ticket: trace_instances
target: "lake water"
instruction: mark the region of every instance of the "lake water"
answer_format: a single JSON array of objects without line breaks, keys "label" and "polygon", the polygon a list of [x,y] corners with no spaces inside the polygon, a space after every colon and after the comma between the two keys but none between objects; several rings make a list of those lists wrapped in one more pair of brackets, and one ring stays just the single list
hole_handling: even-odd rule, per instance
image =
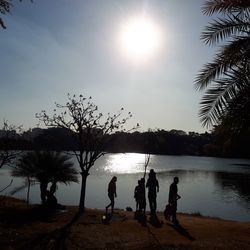
[{"label": "lake water", "polygon": [[[157,196],[158,210],[164,210],[168,197],[169,186],[172,182],[174,176],[178,176],[180,181],[178,185],[179,193],[182,197],[178,203],[178,211],[186,213],[194,213],[198,212],[206,216],[210,216],[239,221],[250,221],[250,160],[204,157],[180,156],[169,156],[151,155],[148,171],[153,168],[157,174],[160,187],[160,191]],[[117,176],[117,196],[115,207],[124,209],[128,206],[135,208],[135,202],[133,196],[134,189],[138,181],[143,175],[145,158],[145,154],[128,153],[124,154],[108,154],[99,159],[91,170],[87,182],[86,207],[97,208],[104,208],[109,202],[107,195],[107,187],[109,182],[113,175]],[[80,185],[75,183],[67,186],[63,185],[59,185],[57,193],[57,199],[61,204],[70,205],[78,205],[80,193]],[[9,169],[0,169],[0,189],[8,184],[12,178],[9,174]],[[39,188],[37,185],[32,187],[30,197],[32,203],[40,203]],[[22,179],[15,178],[12,185],[5,193],[6,194],[16,186],[22,184]],[[26,190],[16,194],[15,197],[26,199]],[[74,160],[77,169],[78,168],[76,160]]]}]

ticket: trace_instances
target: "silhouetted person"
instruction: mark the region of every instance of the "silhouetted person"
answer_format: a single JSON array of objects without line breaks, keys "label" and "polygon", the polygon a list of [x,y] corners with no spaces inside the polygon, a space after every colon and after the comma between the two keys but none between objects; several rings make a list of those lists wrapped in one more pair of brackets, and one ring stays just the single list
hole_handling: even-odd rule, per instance
[{"label": "silhouetted person", "polygon": [[116,184],[117,178],[118,177],[114,176],[109,183],[108,190],[108,196],[111,202],[110,203],[107,207],[106,205],[106,214],[107,212],[109,207],[111,207],[111,212],[113,215],[114,206],[115,202],[114,200],[116,196],[117,198],[116,189]]},{"label": "silhouetted person", "polygon": [[138,180],[138,184],[135,188],[134,192],[134,196],[136,203],[136,211],[140,210],[139,209],[139,194],[141,182],[141,180]]},{"label": "silhouetted person", "polygon": [[156,174],[152,168],[149,173],[149,177],[147,181],[146,186],[148,189],[148,195],[149,203],[150,207],[151,215],[155,215],[157,207],[156,196],[157,198],[157,192],[159,192],[159,184],[157,179],[156,178]]},{"label": "silhouetted person", "polygon": [[172,207],[173,208],[172,213],[172,221],[174,224],[178,224],[179,223],[176,217],[177,205],[177,200],[181,198],[180,194],[179,196],[178,193],[178,189],[177,184],[179,183],[179,179],[178,177],[174,177],[173,182],[170,186],[169,191],[169,199],[168,201],[169,203]]},{"label": "silhouetted person", "polygon": [[47,203],[45,203],[48,208],[56,209],[58,204],[57,202],[57,198],[55,197],[53,192],[47,190],[46,193],[46,198],[47,196],[46,202]]},{"label": "silhouetted person", "polygon": [[44,204],[46,208],[51,209],[55,210],[53,209],[65,210],[66,208],[65,206],[58,203],[55,194],[57,187],[56,182],[55,182],[51,185],[50,189],[45,191],[45,196],[46,200]]}]

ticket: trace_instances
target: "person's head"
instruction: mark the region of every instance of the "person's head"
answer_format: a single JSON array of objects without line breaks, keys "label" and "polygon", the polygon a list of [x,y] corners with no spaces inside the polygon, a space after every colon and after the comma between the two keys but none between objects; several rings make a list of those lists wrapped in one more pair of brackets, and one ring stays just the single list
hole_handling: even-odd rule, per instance
[{"label": "person's head", "polygon": [[111,181],[114,182],[118,181],[117,180],[117,177],[115,176],[114,176]]},{"label": "person's head", "polygon": [[155,177],[156,175],[156,174],[152,168],[149,173],[149,177]]},{"label": "person's head", "polygon": [[174,183],[176,183],[176,185],[179,181],[179,178],[178,177],[174,177],[173,181],[174,179]]}]

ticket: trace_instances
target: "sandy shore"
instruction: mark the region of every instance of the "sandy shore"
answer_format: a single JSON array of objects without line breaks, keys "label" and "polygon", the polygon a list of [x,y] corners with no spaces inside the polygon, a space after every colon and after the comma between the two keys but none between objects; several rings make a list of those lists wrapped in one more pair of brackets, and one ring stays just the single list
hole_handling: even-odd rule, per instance
[{"label": "sandy shore", "polygon": [[250,249],[250,222],[243,223],[183,214],[177,214],[181,225],[175,226],[170,222],[165,220],[161,211],[157,215],[158,220],[151,220],[149,215],[145,223],[141,223],[134,219],[134,213],[117,210],[109,223],[105,224],[102,221],[103,211],[95,209],[87,209],[85,213],[78,215],[76,207],[68,207],[66,212],[46,213],[37,206],[32,206],[28,207],[24,202],[13,198],[6,198],[0,197],[0,249],[23,249],[27,250],[34,249],[242,249]]}]

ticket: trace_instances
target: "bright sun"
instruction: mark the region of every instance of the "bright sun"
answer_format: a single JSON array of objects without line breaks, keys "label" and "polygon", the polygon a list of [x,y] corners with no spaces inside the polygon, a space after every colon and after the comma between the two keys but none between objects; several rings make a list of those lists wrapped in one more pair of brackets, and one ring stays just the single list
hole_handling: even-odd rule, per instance
[{"label": "bright sun", "polygon": [[154,55],[157,51],[160,46],[161,42],[161,36],[159,28],[149,19],[145,17],[138,17],[136,18],[132,18],[125,22],[121,28],[120,32],[120,43],[122,47],[122,51],[130,58],[136,61],[144,60]]}]

